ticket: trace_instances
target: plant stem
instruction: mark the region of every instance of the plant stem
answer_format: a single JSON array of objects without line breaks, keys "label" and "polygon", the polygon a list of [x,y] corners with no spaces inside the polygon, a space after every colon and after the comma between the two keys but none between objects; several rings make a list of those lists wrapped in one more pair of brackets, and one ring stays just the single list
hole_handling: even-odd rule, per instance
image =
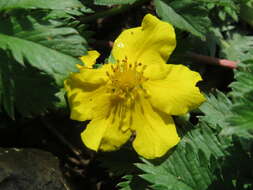
[{"label": "plant stem", "polygon": [[237,62],[225,59],[221,59],[209,56],[202,55],[195,53],[191,52],[187,52],[187,56],[197,61],[204,63],[215,65],[226,67],[231,69],[235,69],[237,66]]},{"label": "plant stem", "polygon": [[102,18],[111,16],[122,13],[130,9],[141,5],[145,3],[146,2],[151,1],[149,0],[140,0],[132,4],[122,5],[116,7],[103,11],[96,13],[90,16],[86,16],[81,18],[80,21],[83,23],[92,22],[90,21],[97,20],[98,18]]}]

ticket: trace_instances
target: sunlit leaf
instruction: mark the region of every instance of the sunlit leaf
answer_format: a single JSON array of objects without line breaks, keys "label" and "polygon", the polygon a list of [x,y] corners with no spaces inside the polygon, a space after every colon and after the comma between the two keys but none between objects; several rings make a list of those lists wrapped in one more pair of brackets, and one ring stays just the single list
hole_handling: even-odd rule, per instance
[{"label": "sunlit leaf", "polygon": [[205,34],[209,31],[207,30],[211,23],[208,17],[208,11],[202,6],[204,5],[199,2],[190,1],[186,0],[176,0],[172,1],[166,0],[156,0],[154,1],[157,13],[162,19],[170,23],[175,26],[175,27],[189,32],[199,37],[204,38]]},{"label": "sunlit leaf", "polygon": [[65,1],[59,0],[6,0],[0,0],[0,11],[4,11],[16,9],[34,9],[38,8],[43,9],[61,9],[76,8],[80,8],[84,6],[77,0],[69,0]]}]

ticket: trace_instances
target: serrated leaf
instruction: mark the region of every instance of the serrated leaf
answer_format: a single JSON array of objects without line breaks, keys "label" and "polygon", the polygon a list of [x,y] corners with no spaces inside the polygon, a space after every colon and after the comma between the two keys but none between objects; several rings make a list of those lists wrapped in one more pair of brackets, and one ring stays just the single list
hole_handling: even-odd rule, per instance
[{"label": "serrated leaf", "polygon": [[212,175],[212,171],[210,165],[204,155],[199,153],[195,152],[193,147],[188,144],[185,146],[178,146],[174,152],[162,163],[159,165],[152,164],[151,162],[144,164],[139,164],[136,166],[142,170],[147,173],[140,176],[152,184],[154,184],[151,189],[158,190],[161,188],[155,188],[161,186],[167,190],[179,190],[183,189],[188,190],[201,190],[207,188],[212,182],[216,177]]},{"label": "serrated leaf", "polygon": [[187,31],[198,37],[205,38],[205,34],[207,33],[207,29],[210,25],[210,21],[208,17],[208,12],[201,4],[201,2],[197,2],[185,0],[176,0],[172,1],[168,0],[156,0],[154,1],[155,5],[157,14],[165,21],[169,22],[177,28]]},{"label": "serrated leaf", "polygon": [[[182,144],[190,144],[194,148],[195,152],[198,152],[198,150],[202,150],[205,155],[209,160],[211,156],[215,156],[217,158],[226,156],[228,154],[227,149],[231,146],[231,142],[230,139],[223,138],[219,136],[218,137],[219,130],[213,130],[207,123],[203,122],[201,122],[197,127],[196,129],[192,130],[185,135],[181,141]],[[193,126],[189,123],[183,128],[192,128]]]},{"label": "serrated leaf", "polygon": [[238,65],[240,67],[234,72],[236,81],[232,82],[230,85],[231,89],[232,87],[232,92],[230,92],[230,95],[233,99],[242,98],[244,97],[244,94],[248,94],[248,93],[252,92],[253,88],[249,88],[253,86],[253,73],[252,75],[253,67],[252,60],[247,60]]},{"label": "serrated leaf", "polygon": [[228,18],[226,17],[230,16],[233,20],[237,22],[238,21],[238,17],[239,9],[240,9],[239,2],[235,1],[225,0],[221,0],[217,1],[209,1],[207,5],[209,9],[215,9],[212,11],[216,11],[218,15],[222,21],[228,20]]},{"label": "serrated leaf", "polygon": [[81,8],[84,6],[77,0],[69,0],[65,1],[59,0],[0,0],[0,11],[7,11],[15,9],[37,9],[35,8],[43,9],[60,9],[77,8]]},{"label": "serrated leaf", "polygon": [[217,127],[222,128],[226,127],[229,125],[227,121],[227,118],[232,114],[230,108],[231,110],[232,103],[230,99],[228,99],[226,95],[219,91],[215,91],[217,92],[214,94],[210,94],[206,96],[207,100],[200,106],[200,110],[206,115],[199,117],[201,121],[203,121],[207,123],[212,127],[217,128]]},{"label": "serrated leaf", "polygon": [[253,36],[249,36],[238,34],[240,33],[234,33],[229,39],[225,41],[220,45],[222,46],[221,53],[221,57],[224,57],[230,60],[239,61],[243,61],[251,58],[252,57],[253,47]]},{"label": "serrated leaf", "polygon": [[94,4],[99,5],[108,5],[106,6],[115,5],[128,4],[132,4],[138,0],[94,0]]},{"label": "serrated leaf", "polygon": [[[59,23],[55,24],[47,23],[41,24],[34,18],[30,16],[21,16],[21,19],[16,17],[12,17],[11,23],[15,23],[15,28],[17,35],[15,35],[19,38],[25,39],[29,41],[35,42],[42,45],[69,55],[77,57],[84,55],[86,52],[87,43],[85,39],[81,37],[77,31],[73,28],[69,27],[62,27]],[[4,32],[11,29],[5,26]],[[3,23],[7,25],[10,23],[6,22],[7,23]],[[32,31],[30,28],[32,24]]]},{"label": "serrated leaf", "polygon": [[64,10],[60,10],[54,9],[56,10],[51,10],[47,16],[47,19],[64,19],[68,21],[68,23],[67,23],[68,25],[71,20],[73,23],[73,20],[76,21],[75,16],[81,16],[85,13],[93,13],[94,11],[92,9],[84,7],[85,8],[78,9]]},{"label": "serrated leaf", "polygon": [[35,67],[55,76],[56,80],[59,82],[63,80],[67,75],[67,71],[75,71],[73,63],[78,64],[79,62],[73,58],[60,53],[57,51],[48,48],[42,45],[23,39],[3,34],[0,34],[0,48],[4,50],[11,50],[12,53],[14,57],[19,63],[24,64],[24,59],[27,59],[28,62]]},{"label": "serrated leaf", "polygon": [[123,180],[125,180],[121,182],[117,185],[120,189],[121,190],[146,190],[150,189],[146,186],[148,186],[148,183],[144,180],[138,176],[132,175],[127,175],[123,177]]},{"label": "serrated leaf", "polygon": [[10,117],[11,116],[14,120],[15,114],[14,108],[23,116],[29,117],[34,114],[38,114],[44,113],[49,109],[54,107],[54,105],[58,100],[55,94],[58,90],[53,78],[32,67],[28,65],[23,66],[13,60],[2,52],[0,55],[1,59],[0,76],[0,86],[2,87],[0,90],[0,101],[4,102],[3,106]]},{"label": "serrated leaf", "polygon": [[227,127],[222,130],[221,134],[226,135],[230,135],[234,134],[240,136],[248,138],[252,138],[253,136],[253,81],[253,60],[249,60],[242,63],[237,71],[235,71],[235,75],[236,81],[234,82],[230,85],[233,91],[230,93],[233,98],[234,102],[234,104],[232,107],[232,111],[233,115],[232,115],[228,118],[228,122],[229,122],[231,126]]},{"label": "serrated leaf", "polygon": [[[79,52],[73,50],[76,55],[80,53],[86,49],[81,43],[85,41],[79,36],[78,37],[78,32],[71,28],[53,28],[53,26],[40,26],[34,23],[30,20],[25,17],[21,18],[11,17],[11,19],[0,21],[0,49],[6,50],[10,50],[15,60],[21,64],[24,64],[24,60],[27,60],[29,64],[53,76],[60,85],[63,79],[72,71],[76,71],[75,65],[80,63],[80,61],[69,54],[73,54],[71,46],[76,45]],[[81,40],[79,44],[77,40]],[[68,48],[70,50],[67,55]]]},{"label": "serrated leaf", "polygon": [[4,64],[0,64],[0,70],[1,74],[0,79],[0,103],[11,117],[14,118],[15,109],[24,116],[30,116],[33,114],[39,114],[44,113],[47,109],[52,107],[58,100],[55,94],[63,84],[63,80],[72,72],[77,71],[76,64],[81,64],[79,59],[72,57],[75,56],[80,56],[86,52],[85,41],[78,33],[75,29],[68,27],[61,27],[44,21],[40,21],[30,16],[22,15],[18,15],[3,19],[0,21],[0,48],[3,53],[1,55],[1,60],[7,60]]}]

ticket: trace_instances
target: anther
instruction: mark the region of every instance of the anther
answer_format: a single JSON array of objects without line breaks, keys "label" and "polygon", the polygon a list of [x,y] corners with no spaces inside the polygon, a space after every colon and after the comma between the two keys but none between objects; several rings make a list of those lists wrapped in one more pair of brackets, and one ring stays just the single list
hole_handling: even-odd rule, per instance
[{"label": "anther", "polygon": [[114,73],[116,69],[112,66],[114,65],[111,65],[111,68]]},{"label": "anther", "polygon": [[143,72],[147,67],[147,65],[144,65],[142,68],[141,72],[143,73]]},{"label": "anther", "polygon": [[137,62],[134,63],[134,68],[138,67],[137,66]]}]

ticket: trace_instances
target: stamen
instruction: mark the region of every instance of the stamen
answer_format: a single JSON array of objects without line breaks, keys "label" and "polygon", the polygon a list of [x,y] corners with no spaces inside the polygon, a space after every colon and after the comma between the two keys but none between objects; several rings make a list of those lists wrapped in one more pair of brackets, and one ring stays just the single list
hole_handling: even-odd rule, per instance
[{"label": "stamen", "polygon": [[135,62],[134,64],[134,68],[135,70],[137,66],[137,62]]},{"label": "stamen", "polygon": [[140,72],[143,74],[145,69],[147,68],[147,65],[144,65],[141,70]]},{"label": "stamen", "polygon": [[[134,101],[134,100],[140,91],[139,90],[143,91],[141,86],[142,82],[146,81],[147,79],[143,76],[143,72],[146,68],[147,66],[139,62],[131,63],[128,62],[128,59],[125,55],[125,58],[121,60],[117,60],[116,59],[117,63],[113,65],[111,65],[111,73],[107,72],[106,71],[106,75],[110,78],[111,84],[110,93],[113,93],[115,97],[117,97],[121,99],[126,99],[126,98],[130,101]],[[140,65],[141,67],[142,68],[138,69],[137,69]]]},{"label": "stamen", "polygon": [[115,71],[115,70],[112,64],[111,67],[111,68],[114,73]]}]

